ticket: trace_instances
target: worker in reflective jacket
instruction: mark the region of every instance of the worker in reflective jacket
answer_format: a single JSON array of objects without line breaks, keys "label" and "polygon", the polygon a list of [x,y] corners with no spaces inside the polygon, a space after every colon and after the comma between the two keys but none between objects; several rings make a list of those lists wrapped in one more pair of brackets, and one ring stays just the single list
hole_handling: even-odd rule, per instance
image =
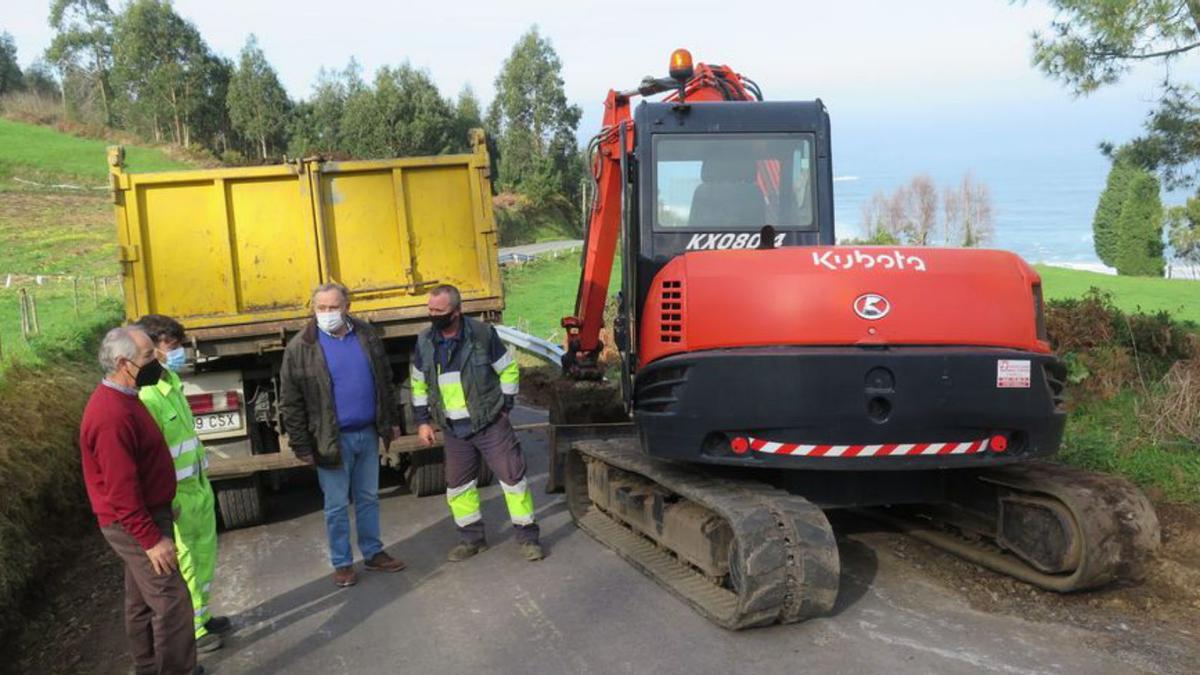
[{"label": "worker in reflective jacket", "polygon": [[213,490],[205,474],[207,467],[206,452],[195,431],[194,420],[177,372],[186,362],[183,326],[173,318],[161,315],[146,315],[135,324],[144,331],[155,345],[156,355],[163,366],[163,374],[156,384],[139,387],[139,397],[162,432],[172,457],[177,483],[172,509],[174,513],[174,536],[181,574],[190,592],[194,613],[194,627],[197,652],[204,653],[219,649],[222,645],[220,634],[230,629],[230,619],[211,615],[209,602],[217,555],[217,537]]},{"label": "worker in reflective jacket", "polygon": [[462,315],[460,293],[455,286],[443,285],[432,290],[428,303],[432,326],[421,333],[410,364],[414,414],[422,441],[429,447],[435,442],[434,425],[441,427],[444,439],[447,500],[462,541],[449,552],[448,559],[457,563],[487,549],[477,481],[481,455],[500,482],[522,555],[531,562],[544,558],[535,521],[532,493],[525,476],[526,466],[519,442],[508,417],[518,391],[518,364],[490,325]]}]

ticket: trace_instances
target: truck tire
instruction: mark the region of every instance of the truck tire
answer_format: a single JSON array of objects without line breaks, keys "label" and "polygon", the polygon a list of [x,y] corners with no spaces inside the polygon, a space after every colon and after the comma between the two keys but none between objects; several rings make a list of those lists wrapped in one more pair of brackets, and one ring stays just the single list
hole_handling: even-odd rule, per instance
[{"label": "truck tire", "polygon": [[264,509],[261,481],[257,474],[249,477],[219,481],[214,485],[219,515],[225,528],[230,530],[257,525],[263,523]]},{"label": "truck tire", "polygon": [[422,497],[444,493],[446,489],[444,461],[444,456],[441,448],[421,449],[410,453],[408,467],[405,473],[405,478],[411,493],[418,497]]}]

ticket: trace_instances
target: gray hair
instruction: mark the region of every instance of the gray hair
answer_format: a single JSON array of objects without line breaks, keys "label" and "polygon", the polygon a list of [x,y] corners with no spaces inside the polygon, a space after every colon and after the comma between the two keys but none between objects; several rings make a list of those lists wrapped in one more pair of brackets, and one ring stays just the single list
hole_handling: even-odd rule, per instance
[{"label": "gray hair", "polygon": [[451,309],[457,309],[461,307],[461,293],[454,285],[444,284],[436,287],[430,292],[430,296],[445,295],[449,296]]},{"label": "gray hair", "polygon": [[314,290],[311,297],[311,304],[315,304],[316,296],[322,293],[335,290],[339,292],[342,297],[344,303],[348,305],[350,301],[348,288],[340,283],[334,282],[329,282],[318,285]]},{"label": "gray hair", "polygon": [[117,372],[118,359],[132,361],[137,358],[139,349],[134,339],[136,332],[146,336],[145,331],[135,326],[124,326],[110,329],[100,344],[98,356],[99,363],[105,374],[111,375]]}]

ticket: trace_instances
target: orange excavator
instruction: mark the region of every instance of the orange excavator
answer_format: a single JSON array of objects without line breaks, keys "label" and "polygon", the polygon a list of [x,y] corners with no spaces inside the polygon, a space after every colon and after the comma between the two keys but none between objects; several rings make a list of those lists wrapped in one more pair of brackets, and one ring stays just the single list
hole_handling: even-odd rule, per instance
[{"label": "orange excavator", "polygon": [[[836,246],[829,115],[821,101],[766,102],[757,84],[726,66],[694,65],[686,49],[672,53],[668,78],[647,78],[634,90],[608,92],[602,128],[589,147],[595,185],[575,313],[561,322],[568,334],[563,369],[573,380],[603,379],[601,331],[614,260],[620,254],[621,278],[613,335],[620,357],[615,374],[634,433],[572,442],[559,458],[570,512],[578,525],[719,625],[732,629],[797,621],[831,611],[837,597],[840,560],[825,510],[852,508],[980,564],[1051,590],[1072,591],[1139,577],[1159,543],[1158,521],[1146,497],[1126,481],[1040,461],[1058,451],[1064,427],[1064,365],[1051,351],[1044,325],[1040,276],[1014,253],[993,250]],[[631,108],[633,99],[666,95]]]}]

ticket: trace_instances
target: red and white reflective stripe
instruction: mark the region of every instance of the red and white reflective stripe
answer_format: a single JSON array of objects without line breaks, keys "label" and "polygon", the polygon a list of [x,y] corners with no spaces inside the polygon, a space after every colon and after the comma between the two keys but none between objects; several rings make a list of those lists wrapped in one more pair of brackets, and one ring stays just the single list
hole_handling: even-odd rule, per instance
[{"label": "red and white reflective stripe", "polygon": [[987,438],[969,442],[857,445],[827,445],[782,443],[749,437],[750,449],[758,452],[769,454],[815,457],[868,457],[975,454],[987,450],[989,442]]},{"label": "red and white reflective stripe", "polygon": [[235,410],[240,408],[240,398],[237,391],[228,391],[209,394],[196,394],[187,396],[187,401],[191,410],[194,415]]}]

